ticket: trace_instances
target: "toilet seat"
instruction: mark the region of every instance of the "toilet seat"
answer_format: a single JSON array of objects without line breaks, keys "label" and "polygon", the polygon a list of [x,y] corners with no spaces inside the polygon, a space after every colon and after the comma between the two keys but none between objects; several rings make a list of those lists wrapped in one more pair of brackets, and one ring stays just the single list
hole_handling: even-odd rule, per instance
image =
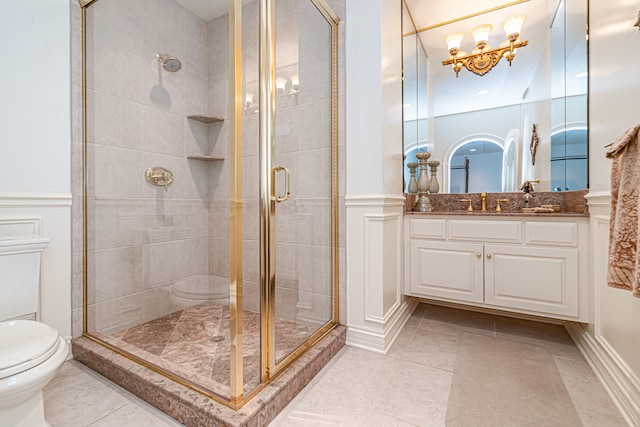
[{"label": "toilet seat", "polygon": [[0,379],[8,377],[25,371],[49,359],[57,350],[59,335],[57,330],[43,323],[29,320],[13,320],[15,321],[0,322],[0,341],[2,349],[0,353]]}]

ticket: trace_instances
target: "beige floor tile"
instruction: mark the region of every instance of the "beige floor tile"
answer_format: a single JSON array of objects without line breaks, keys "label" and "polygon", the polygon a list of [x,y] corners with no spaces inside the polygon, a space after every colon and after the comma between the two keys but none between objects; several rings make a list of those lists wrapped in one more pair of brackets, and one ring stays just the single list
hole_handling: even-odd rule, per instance
[{"label": "beige floor tile", "polygon": [[602,385],[594,373],[586,362],[567,359],[559,357],[554,357],[555,362],[560,374],[571,397],[584,427],[598,427],[602,426],[613,427],[623,427],[627,425]]},{"label": "beige floor tile", "polygon": [[374,412],[367,415],[364,420],[362,426],[371,427],[414,427],[421,426],[422,424],[409,423],[401,419],[400,420],[401,414],[396,414],[396,416],[378,412]]},{"label": "beige floor tile", "polygon": [[[360,427],[393,426],[405,427],[444,426],[462,332],[472,332],[483,342],[495,340],[496,334],[503,340],[543,347],[550,353],[583,425],[587,427],[623,427],[625,423],[608,395],[562,326],[546,324],[424,304],[420,304],[386,356],[346,346],[283,411],[269,426],[321,426]],[[94,427],[179,426],[180,424],[76,362],[72,361],[64,364],[57,375],[45,389],[45,412],[52,426]],[[503,376],[489,375],[498,390],[489,390],[498,400],[512,397],[506,386],[516,375],[524,386],[533,380],[522,369],[513,373],[505,367]],[[477,399],[469,399],[468,406],[478,405],[473,426],[495,427],[500,414]],[[544,401],[545,390],[519,403],[544,413],[554,403]],[[547,418],[548,423],[559,425],[563,420]],[[501,363],[490,358],[485,363]],[[473,359],[486,357],[477,353]],[[522,425],[527,425],[529,421],[522,419]]]},{"label": "beige floor tile", "polygon": [[497,316],[495,321],[496,327],[496,336],[500,338],[507,339],[532,344],[544,346],[550,351],[552,355],[579,361],[583,361],[584,359],[567,332],[563,325],[559,325]]},{"label": "beige floor tile", "polygon": [[401,420],[408,423],[423,426],[443,426],[446,412],[446,407],[451,385],[452,373],[439,369],[412,362],[401,360],[397,360],[393,374],[376,403],[375,411]]},{"label": "beige floor tile", "polygon": [[393,372],[393,366],[385,356],[346,346],[334,359],[331,364],[323,369],[303,392],[289,405],[290,409],[308,413],[327,415],[349,413],[360,413],[365,414],[373,409],[378,396],[386,385]]},{"label": "beige floor tile", "polygon": [[182,425],[163,413],[139,401],[140,402],[130,403],[111,413],[91,425],[91,427],[119,427],[123,426],[130,427],[177,427]]},{"label": "beige floor tile", "polygon": [[68,361],[61,370],[61,377],[56,379],[44,388],[45,416],[48,422],[54,427],[71,427],[86,426],[123,407],[130,402],[121,389],[104,380],[99,379],[99,376],[86,368],[80,366],[77,362]]},{"label": "beige floor tile", "polygon": [[407,321],[405,324],[405,327],[417,327],[420,323],[422,321],[422,317],[412,315]]},{"label": "beige floor tile", "polygon": [[404,327],[388,355],[390,356],[449,371],[453,371],[456,353],[457,343],[457,336],[430,331],[428,329]]},{"label": "beige floor tile", "polygon": [[362,426],[363,419],[367,413],[333,414],[320,414],[313,412],[308,412],[295,410],[282,413],[268,425],[271,427],[314,427],[333,426],[358,427]]},{"label": "beige floor tile", "polygon": [[580,426],[580,421],[570,397],[559,374],[551,354],[545,347],[520,342],[465,333],[460,336],[451,394],[448,402],[447,425],[465,427],[481,418],[486,425],[559,426],[558,427]]},{"label": "beige floor tile", "polygon": [[461,332],[468,332],[490,336],[495,336],[495,331],[494,316],[482,313],[457,309],[441,306],[429,305],[423,318],[418,327],[422,329],[427,329],[431,331],[436,332],[453,335],[457,335]]}]

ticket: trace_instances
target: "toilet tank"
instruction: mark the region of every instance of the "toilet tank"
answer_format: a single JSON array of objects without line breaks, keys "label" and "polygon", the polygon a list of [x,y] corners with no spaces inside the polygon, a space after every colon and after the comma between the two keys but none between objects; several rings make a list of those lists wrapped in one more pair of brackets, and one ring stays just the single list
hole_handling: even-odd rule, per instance
[{"label": "toilet tank", "polygon": [[49,239],[44,237],[32,235],[0,238],[0,321],[23,317],[32,316],[37,312],[39,299],[40,267],[41,253],[49,243]]}]

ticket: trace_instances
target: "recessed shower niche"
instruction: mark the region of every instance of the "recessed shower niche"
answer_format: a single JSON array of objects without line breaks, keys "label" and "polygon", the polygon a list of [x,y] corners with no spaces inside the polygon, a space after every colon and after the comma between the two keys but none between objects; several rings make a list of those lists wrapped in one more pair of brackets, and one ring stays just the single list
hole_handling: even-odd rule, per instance
[{"label": "recessed shower niche", "polygon": [[[140,368],[173,382],[165,391],[173,400],[176,387],[201,394],[232,411],[260,406],[244,405],[268,386],[279,382],[300,389],[327,360],[344,343],[344,330],[338,326],[338,223],[337,58],[339,18],[328,4],[344,9],[344,1],[304,0],[217,1],[151,0],[140,1],[98,0],[81,2],[84,28],[84,255],[83,336],[74,342],[75,357],[122,385],[129,381]],[[145,181],[146,169],[170,171],[174,180],[161,187]],[[141,396],[183,422],[188,418],[168,403]],[[117,370],[132,362],[134,367],[126,375]],[[314,363],[300,365],[305,358]]]},{"label": "recessed shower niche", "polygon": [[221,155],[214,155],[212,152],[212,147],[215,147],[220,134],[220,130],[221,126],[211,126],[209,125],[222,123],[224,119],[220,117],[201,115],[188,115],[187,117],[190,121],[189,126],[194,134],[198,145],[202,148],[202,152],[189,155],[188,153],[187,158],[193,160],[211,161],[218,160],[225,160]]}]

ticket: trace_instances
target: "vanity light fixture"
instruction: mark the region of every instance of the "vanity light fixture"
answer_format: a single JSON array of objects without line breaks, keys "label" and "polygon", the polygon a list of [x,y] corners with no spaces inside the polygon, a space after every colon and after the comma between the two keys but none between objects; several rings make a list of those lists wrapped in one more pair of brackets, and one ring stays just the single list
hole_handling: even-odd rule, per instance
[{"label": "vanity light fixture", "polygon": [[491,47],[488,43],[489,35],[493,27],[489,24],[480,25],[472,30],[472,35],[477,46],[470,55],[460,49],[461,44],[464,37],[464,33],[455,33],[448,35],[445,39],[451,56],[446,60],[441,61],[443,65],[452,65],[457,78],[461,69],[465,67],[474,74],[482,76],[490,71],[503,57],[508,61],[510,66],[516,55],[517,48],[523,47],[527,45],[528,41],[523,41],[519,39],[521,29],[525,19],[525,16],[514,16],[506,20],[503,24],[503,28],[507,36],[507,40],[501,43],[499,47],[495,48]]},{"label": "vanity light fixture", "polygon": [[277,95],[285,99],[293,99],[297,103],[299,91],[299,79],[298,75],[291,75],[289,78],[280,76],[275,78],[276,91]]}]

